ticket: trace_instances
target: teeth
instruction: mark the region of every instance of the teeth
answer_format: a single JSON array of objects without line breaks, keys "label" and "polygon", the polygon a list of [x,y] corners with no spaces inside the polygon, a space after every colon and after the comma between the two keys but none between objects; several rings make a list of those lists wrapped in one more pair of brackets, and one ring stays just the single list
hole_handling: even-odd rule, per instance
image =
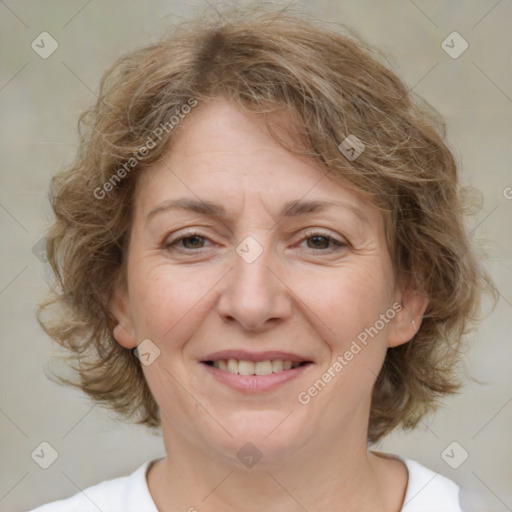
[{"label": "teeth", "polygon": [[231,373],[238,373],[238,366],[239,366],[237,361],[232,359],[229,359],[227,362],[227,368],[225,369]]},{"label": "teeth", "polygon": [[253,375],[255,372],[255,365],[253,362],[247,361],[242,360],[237,362],[234,360],[230,360],[229,362],[233,361],[233,368],[236,364],[238,368],[238,373],[241,375]]},{"label": "teeth", "polygon": [[227,360],[218,360],[213,362],[214,367],[235,374],[246,375],[267,375],[272,373],[276,373],[294,368],[301,364],[297,362],[278,360],[268,360],[256,362],[244,360],[239,360],[229,359]]},{"label": "teeth", "polygon": [[273,373],[273,369],[271,360],[265,360],[267,361],[256,362],[254,365],[254,371],[256,375],[267,375]]},{"label": "teeth", "polygon": [[277,373],[283,370],[283,361],[281,360],[273,360],[272,363],[272,371]]}]

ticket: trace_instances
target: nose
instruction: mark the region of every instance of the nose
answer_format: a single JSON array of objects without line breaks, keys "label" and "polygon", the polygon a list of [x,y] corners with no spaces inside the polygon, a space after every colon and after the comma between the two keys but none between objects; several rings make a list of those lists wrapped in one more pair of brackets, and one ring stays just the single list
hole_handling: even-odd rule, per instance
[{"label": "nose", "polygon": [[251,263],[235,252],[233,268],[222,282],[224,286],[218,304],[218,312],[226,322],[239,324],[247,331],[264,331],[289,318],[292,310],[290,291],[285,282],[283,274],[275,257],[268,248],[264,248],[262,253]]}]

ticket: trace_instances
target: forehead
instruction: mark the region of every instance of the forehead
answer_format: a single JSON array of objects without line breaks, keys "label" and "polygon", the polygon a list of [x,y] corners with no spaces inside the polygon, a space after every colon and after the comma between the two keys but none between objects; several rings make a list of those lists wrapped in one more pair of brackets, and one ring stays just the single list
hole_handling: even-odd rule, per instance
[{"label": "forehead", "polygon": [[[232,206],[265,197],[265,204],[275,205],[275,210],[281,210],[283,205],[303,199],[313,201],[340,201],[362,210],[373,208],[369,203],[308,157],[292,153],[276,141],[269,135],[262,115],[247,115],[225,100],[219,99],[196,107],[178,126],[170,149],[161,161],[143,172],[139,179],[136,201],[145,216],[157,203],[185,197],[191,200],[223,203],[226,211]],[[281,111],[268,115],[272,126],[286,142],[297,144],[291,129],[297,120],[288,113]]]}]

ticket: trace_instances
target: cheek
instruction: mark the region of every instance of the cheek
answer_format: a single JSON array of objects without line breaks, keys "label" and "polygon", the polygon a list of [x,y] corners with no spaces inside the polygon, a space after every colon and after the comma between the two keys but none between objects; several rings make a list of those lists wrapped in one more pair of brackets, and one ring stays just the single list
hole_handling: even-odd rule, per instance
[{"label": "cheek", "polygon": [[336,345],[336,349],[341,349],[352,341],[366,328],[373,325],[386,310],[391,306],[392,292],[391,283],[383,269],[376,265],[357,266],[343,268],[322,277],[316,276],[307,280],[302,277],[297,281],[297,289],[302,289],[300,296],[304,297],[304,302],[312,312],[316,316],[322,321],[331,332],[332,345]]},{"label": "cheek", "polygon": [[136,332],[138,337],[153,339],[163,344],[167,340],[177,340],[185,338],[191,329],[191,324],[196,324],[194,320],[202,315],[207,304],[209,295],[218,280],[218,272],[200,272],[191,268],[187,269],[173,267],[165,262],[154,266],[148,265],[143,265],[133,268],[130,295],[137,298],[132,303],[132,313]]}]

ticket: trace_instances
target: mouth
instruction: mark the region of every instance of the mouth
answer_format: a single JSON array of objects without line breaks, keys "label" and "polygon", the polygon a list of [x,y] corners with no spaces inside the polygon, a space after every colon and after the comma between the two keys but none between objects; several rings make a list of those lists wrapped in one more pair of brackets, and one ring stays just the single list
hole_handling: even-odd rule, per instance
[{"label": "mouth", "polygon": [[208,356],[199,362],[215,380],[235,390],[247,393],[260,393],[272,390],[302,374],[308,367],[314,365],[313,361],[294,354],[279,352],[253,353],[242,351],[222,351]]},{"label": "mouth", "polygon": [[225,359],[219,359],[213,360],[202,361],[202,363],[220,370],[228,372],[233,374],[247,376],[256,375],[260,376],[269,375],[273,373],[278,373],[294,369],[300,366],[311,364],[311,361],[307,361],[297,362],[289,360],[276,359],[270,360],[271,359],[256,362],[247,360]]}]

